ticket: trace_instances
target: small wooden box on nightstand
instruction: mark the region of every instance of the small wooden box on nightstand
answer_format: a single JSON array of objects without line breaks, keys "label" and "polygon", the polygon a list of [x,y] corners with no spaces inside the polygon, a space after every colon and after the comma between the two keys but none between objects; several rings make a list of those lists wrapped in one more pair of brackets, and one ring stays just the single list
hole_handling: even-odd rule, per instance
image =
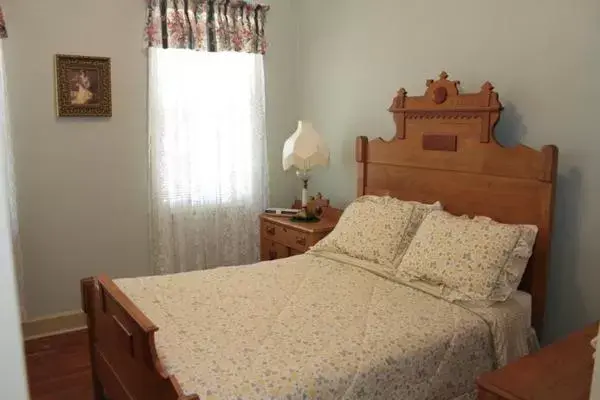
[{"label": "small wooden box on nightstand", "polygon": [[271,214],[263,214],[260,217],[261,231],[261,260],[265,261],[285,258],[291,256],[302,254],[332,231],[337,223],[342,211],[328,206],[324,211],[320,221],[313,223],[308,223],[292,222],[289,216],[275,216]]},{"label": "small wooden box on nightstand", "polygon": [[575,333],[564,339],[542,349],[538,352],[520,359],[504,368],[483,375],[478,379],[479,395],[479,400],[589,400],[593,366],[591,341],[598,332],[598,324],[594,324],[585,329]]}]

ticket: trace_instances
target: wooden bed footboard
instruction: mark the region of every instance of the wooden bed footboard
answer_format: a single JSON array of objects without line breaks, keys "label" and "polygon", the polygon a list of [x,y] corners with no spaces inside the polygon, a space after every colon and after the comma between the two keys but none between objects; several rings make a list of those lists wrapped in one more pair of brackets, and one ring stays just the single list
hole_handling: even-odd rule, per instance
[{"label": "wooden bed footboard", "polygon": [[95,278],[86,278],[81,281],[82,303],[84,311],[87,315],[87,321],[95,400],[102,400],[107,398],[111,400],[200,400],[197,395],[184,395],[180,386],[175,377],[167,375],[157,355],[154,335],[158,329],[116,285],[109,277],[103,275]]}]

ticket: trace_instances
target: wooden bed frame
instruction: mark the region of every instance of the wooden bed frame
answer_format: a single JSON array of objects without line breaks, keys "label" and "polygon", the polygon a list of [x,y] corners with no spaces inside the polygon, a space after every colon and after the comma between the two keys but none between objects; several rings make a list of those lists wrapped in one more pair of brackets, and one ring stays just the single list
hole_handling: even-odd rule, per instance
[{"label": "wooden bed frame", "polygon": [[[477,94],[458,94],[458,81],[449,81],[446,73],[442,73],[438,81],[428,80],[425,96],[409,97],[402,88],[390,108],[397,127],[395,136],[389,141],[378,139],[370,141],[364,136],[356,140],[356,160],[358,164],[358,196],[369,194],[394,196],[402,199],[426,202],[441,201],[446,209],[454,214],[485,215],[501,222],[534,224],[540,228],[533,254],[521,286],[533,297],[532,323],[539,335],[543,326],[558,152],[556,146],[546,146],[539,151],[520,145],[513,148],[504,148],[495,141],[494,130],[502,109],[498,96],[488,81]],[[83,308],[87,316],[95,396],[96,400],[107,398],[111,400],[199,400],[197,395],[184,395],[175,377],[167,375],[157,355],[154,338],[158,329],[106,275],[81,280]]]}]

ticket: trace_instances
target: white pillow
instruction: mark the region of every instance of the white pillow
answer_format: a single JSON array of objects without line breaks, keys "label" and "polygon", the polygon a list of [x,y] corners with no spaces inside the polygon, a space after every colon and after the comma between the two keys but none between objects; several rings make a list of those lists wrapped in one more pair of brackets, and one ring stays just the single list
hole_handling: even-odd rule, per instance
[{"label": "white pillow", "polygon": [[454,216],[444,211],[433,211],[424,219],[399,266],[398,273],[410,275],[412,279],[424,281],[443,286],[443,297],[449,300],[476,301],[482,300],[493,301],[505,301],[518,287],[530,257],[537,233],[537,227],[530,225],[516,225],[502,224],[485,217],[467,218]]},{"label": "white pillow", "polygon": [[438,210],[443,210],[443,206],[439,201],[432,204],[428,204],[412,201],[407,202],[415,206],[410,219],[409,224],[399,245],[398,252],[394,261],[394,265],[398,266],[399,265],[415,235],[426,216],[433,211]]},{"label": "white pillow", "polygon": [[347,255],[359,259],[377,263],[382,267],[380,272],[393,276],[402,256],[406,250],[424,216],[432,209],[441,209],[441,205],[437,203],[433,205],[425,205],[421,203],[404,201],[388,196],[383,197],[368,195],[359,198],[352,202],[344,212],[335,228],[328,236],[312,247],[311,251],[319,252],[324,251]]},{"label": "white pillow", "polygon": [[357,199],[346,208],[335,228],[331,233],[313,247],[313,251],[326,251],[344,254],[356,258],[374,262],[390,267],[398,251],[398,247],[409,224],[414,205],[390,197],[364,196]]}]

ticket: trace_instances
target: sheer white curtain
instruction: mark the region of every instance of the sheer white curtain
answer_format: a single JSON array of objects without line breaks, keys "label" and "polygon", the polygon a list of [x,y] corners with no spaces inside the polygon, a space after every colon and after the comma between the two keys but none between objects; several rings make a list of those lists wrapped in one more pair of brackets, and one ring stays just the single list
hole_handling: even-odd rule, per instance
[{"label": "sheer white curtain", "polygon": [[15,270],[15,274],[19,291],[21,314],[22,319],[26,318],[24,295],[24,276],[22,254],[20,242],[17,207],[17,193],[14,170],[14,162],[12,138],[12,133],[10,128],[10,124],[7,89],[6,82],[6,74],[3,47],[0,40],[0,160],[5,166],[1,169],[5,175],[6,188],[2,188],[5,192],[8,198],[10,225],[12,236],[13,255]]},{"label": "sheer white curtain", "polygon": [[151,231],[155,273],[163,274],[228,265],[242,265],[259,260],[259,226],[258,215],[265,209],[267,198],[267,182],[263,56],[258,54],[223,52],[202,52],[179,49],[150,48],[149,95],[149,133],[151,188]]}]

